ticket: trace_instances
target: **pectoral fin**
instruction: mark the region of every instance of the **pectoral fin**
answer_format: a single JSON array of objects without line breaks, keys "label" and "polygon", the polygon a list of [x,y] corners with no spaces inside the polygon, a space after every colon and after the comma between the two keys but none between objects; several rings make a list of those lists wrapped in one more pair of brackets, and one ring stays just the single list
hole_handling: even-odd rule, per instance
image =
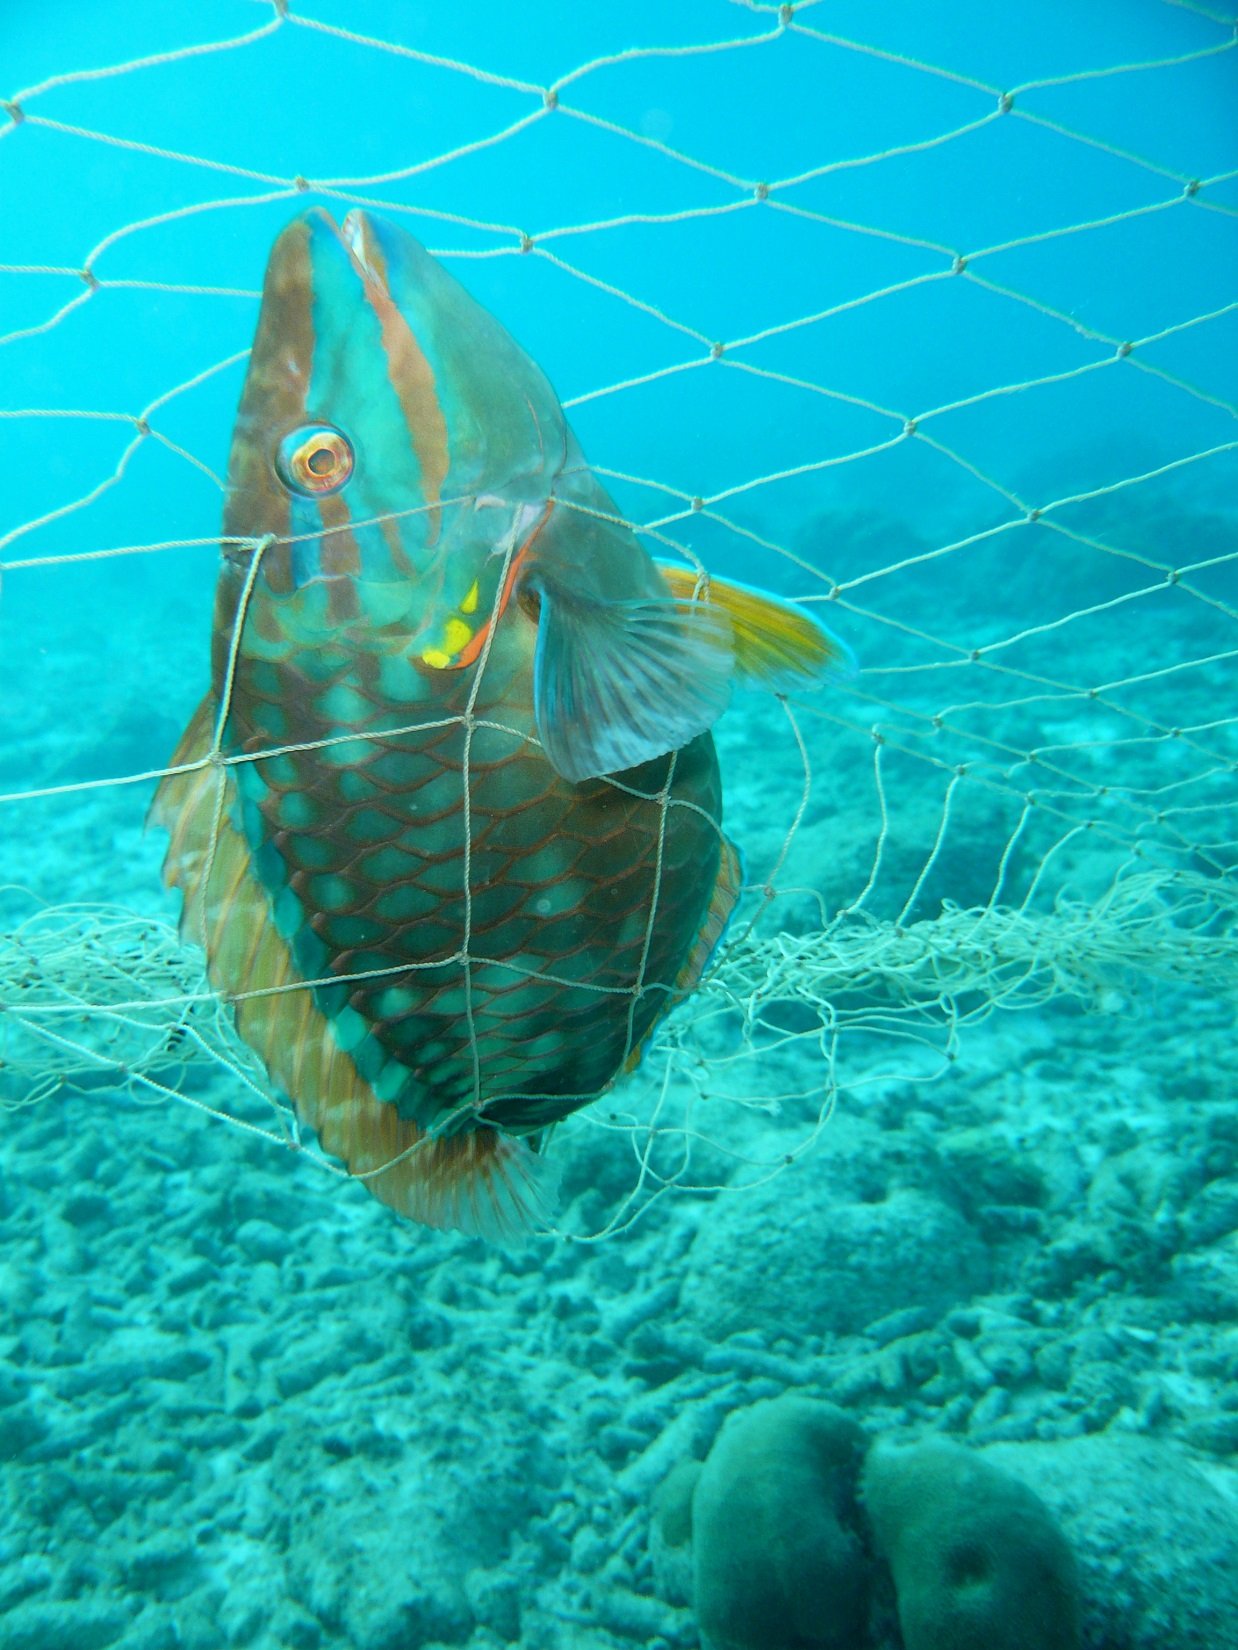
[{"label": "pectoral fin", "polygon": [[721,606],[659,597],[610,601],[581,595],[539,569],[528,581],[540,602],[534,669],[534,705],[539,734],[549,761],[564,778],[574,781],[625,771],[680,747],[711,726],[727,704],[732,663],[731,623]]},{"label": "pectoral fin", "polygon": [[[776,691],[788,691],[814,684],[830,666],[852,663],[848,648],[803,607],[741,583],[710,577],[704,593],[704,604],[724,611],[731,625],[736,677]],[[681,600],[690,600],[697,585],[698,577],[692,568],[658,561],[658,569],[673,594]]]}]

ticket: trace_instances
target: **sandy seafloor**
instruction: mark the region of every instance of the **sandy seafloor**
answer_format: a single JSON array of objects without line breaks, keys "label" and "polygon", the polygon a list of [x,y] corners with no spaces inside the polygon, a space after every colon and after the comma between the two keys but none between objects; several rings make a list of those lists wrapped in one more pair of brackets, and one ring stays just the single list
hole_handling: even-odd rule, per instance
[{"label": "sandy seafloor", "polygon": [[[4,1115],[0,1288],[0,1650],[216,1650],[630,1647],[696,1646],[686,1552],[652,1531],[651,1498],[678,1462],[705,1455],[728,1412],[789,1390],[839,1403],[876,1439],[942,1434],[989,1454],[1036,1489],[1059,1519],[1081,1564],[1087,1650],[1232,1650],[1238,1642],[1238,1118],[1232,999],[1127,981],[1089,1013],[1075,1003],[996,1017],[966,1032],[951,1073],[929,1084],[888,1077],[844,1094],[813,1150],[756,1190],[662,1197],[631,1230],[595,1244],[543,1239],[511,1252],[401,1224],[361,1192],[286,1151],[168,1102],[139,1103],[103,1084]],[[26,882],[47,899],[102,898],[156,912],[160,839],[141,834],[147,789],[107,787],[7,810],[6,839]],[[723,725],[729,820],[755,871],[779,838],[799,786],[791,766],[783,789],[764,756],[781,712],[749,699]],[[584,1233],[605,1222],[635,1178],[626,1137],[587,1123],[556,1138],[565,1226]],[[871,849],[872,807],[847,804],[854,778],[819,746],[811,810],[789,879]],[[27,725],[29,771],[53,777],[82,744],[82,725],[49,705]],[[724,1147],[760,1153],[770,1118],[730,1106],[697,1119]],[[104,772],[161,761],[116,717]],[[187,1081],[197,1099],[229,1105],[225,1071]],[[723,1149],[699,1148],[698,1181],[738,1172]],[[892,1650],[898,1641],[887,1617],[856,1650]],[[941,870],[967,881],[967,836]],[[55,667],[79,681],[91,660],[62,654]],[[108,675],[104,658],[96,710],[106,722]]]}]

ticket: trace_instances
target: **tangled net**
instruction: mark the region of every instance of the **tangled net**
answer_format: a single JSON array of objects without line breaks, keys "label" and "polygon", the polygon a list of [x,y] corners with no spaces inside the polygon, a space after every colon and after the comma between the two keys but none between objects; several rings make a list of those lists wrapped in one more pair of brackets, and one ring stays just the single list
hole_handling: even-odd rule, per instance
[{"label": "tangled net", "polygon": [[[310,1143],[233,1032],[230,1010],[158,909],[156,853],[133,842],[150,790],[203,683],[223,451],[258,298],[253,285],[272,234],[310,201],[370,207],[410,225],[548,368],[587,451],[647,545],[813,604],[854,648],[860,670],[809,706],[749,706],[719,728],[729,819],[754,881],[704,984],[661,1025],[637,1075],[563,1128],[626,1133],[640,1171],[606,1229],[629,1223],[665,1188],[715,1186],[718,1150],[750,1180],[776,1173],[816,1139],[837,1098],[890,1075],[929,1081],[995,1010],[1116,1009],[1144,983],[1232,995],[1238,982],[1238,720],[1232,707],[1238,600],[1233,474],[1238,409],[1222,369],[1237,308],[1219,273],[1232,266],[1236,168],[1205,116],[1238,46],[1231,9],[1179,0],[1041,39],[979,29],[942,63],[922,6],[841,15],[809,1],[636,14],[594,7],[576,59],[541,21],[432,8],[399,39],[362,35],[314,15],[314,0],[278,0],[235,35],[150,42],[127,13],[92,62],[53,64],[0,91],[6,174],[31,202],[81,198],[78,214],[15,211],[21,254],[0,265],[8,475],[0,543],[6,671],[0,809],[13,879],[50,878],[34,900],[0,900],[0,1106],[13,1112],[82,1089],[193,1107],[287,1146]],[[278,124],[220,120],[239,78],[303,88]],[[352,117],[357,105],[402,109],[390,133]],[[128,831],[119,858],[97,846]]]},{"label": "tangled net", "polygon": [[[1091,1011],[1119,1013],[1146,982],[1238,997],[1238,886],[1193,871],[1144,868],[1123,873],[1096,899],[964,909],[944,901],[940,915],[904,924],[879,921],[860,910],[844,911],[811,933],[763,932],[756,920],[730,942],[695,994],[661,1024],[649,1055],[657,1097],[651,1108],[601,1112],[597,1124],[629,1135],[641,1174],[600,1236],[632,1223],[654,1198],[674,1187],[719,1191],[714,1180],[693,1180],[693,1144],[720,1141],[697,1124],[701,1105],[722,1100],[762,1112],[774,1132],[756,1157],[737,1147],[723,1153],[745,1165],[744,1185],[769,1178],[815,1142],[840,1093],[878,1079],[865,1058],[850,1072],[843,1051],[872,1036],[881,1050],[913,1043],[932,1057],[916,1071],[903,1060],[903,1077],[932,1078],[955,1058],[961,1031],[1002,1010],[1030,1010],[1069,1000]],[[103,905],[41,908],[0,940],[0,1106],[13,1111],[65,1092],[108,1088],[148,1102],[173,1100],[286,1146],[312,1149],[288,1104],[268,1090],[259,1064],[235,1033],[227,1004],[208,986],[201,962],[166,922]],[[767,1071],[759,1092],[752,1088],[753,1061]],[[224,1079],[226,1099],[216,1103],[212,1079]],[[783,1091],[770,1077],[774,1065],[789,1077]],[[238,1092],[250,1096],[248,1109],[235,1105]],[[345,1172],[315,1152],[323,1168]]]}]

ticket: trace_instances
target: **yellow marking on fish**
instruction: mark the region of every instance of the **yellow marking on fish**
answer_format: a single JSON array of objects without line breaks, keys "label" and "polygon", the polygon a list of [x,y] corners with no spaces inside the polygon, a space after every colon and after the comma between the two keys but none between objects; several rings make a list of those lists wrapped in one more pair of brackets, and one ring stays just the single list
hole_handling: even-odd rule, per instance
[{"label": "yellow marking on fish", "polygon": [[445,621],[441,646],[429,646],[420,653],[421,660],[435,669],[445,669],[455,662],[460,652],[473,639],[473,629],[458,618],[452,617]]},{"label": "yellow marking on fish", "polygon": [[444,645],[448,652],[453,656],[459,653],[472,637],[473,629],[460,619],[453,617],[446,621],[444,628]]},{"label": "yellow marking on fish", "polygon": [[476,611],[479,597],[479,586],[478,581],[474,581],[461,603],[461,612],[471,614]]}]

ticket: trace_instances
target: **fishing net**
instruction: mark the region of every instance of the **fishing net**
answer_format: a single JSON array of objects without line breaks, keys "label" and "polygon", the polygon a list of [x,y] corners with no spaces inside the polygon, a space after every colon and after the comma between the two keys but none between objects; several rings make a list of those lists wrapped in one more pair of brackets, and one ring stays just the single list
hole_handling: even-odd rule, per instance
[{"label": "fishing net", "polygon": [[[788,1170],[866,1087],[936,1081],[999,1011],[1049,1015],[1066,1003],[1122,1021],[1143,993],[1235,992],[1238,894],[1238,589],[1233,272],[1238,179],[1223,110],[1236,59],[1233,17],[1201,4],[1107,9],[1076,35],[1001,16],[988,39],[947,39],[915,9],[705,4],[597,19],[546,6],[522,33],[497,9],[346,28],[326,4],[275,5],[239,31],[187,41],[184,16],[125,7],[109,55],[65,67],[64,35],[47,24],[47,74],[7,93],[1,152],[15,196],[0,273],[7,476],[0,546],[1,747],[0,1098],[4,1106],[179,1103],[279,1143],[338,1175],[265,1080],[158,884],[162,843],[141,830],[150,794],[204,685],[224,459],[270,240],[307,202],[373,208],[410,227],[518,337],[555,383],[588,456],[649,548],[803,601],[847,642],[855,667],[799,698],[741,693],[716,734],[746,889],[724,945],[700,988],[661,1024],[639,1070],[562,1127],[552,1149],[620,1163],[608,1203],[566,1208],[560,1230],[583,1239],[623,1229],[667,1192],[738,1190]],[[296,88],[286,119],[268,120],[274,86]]]}]

